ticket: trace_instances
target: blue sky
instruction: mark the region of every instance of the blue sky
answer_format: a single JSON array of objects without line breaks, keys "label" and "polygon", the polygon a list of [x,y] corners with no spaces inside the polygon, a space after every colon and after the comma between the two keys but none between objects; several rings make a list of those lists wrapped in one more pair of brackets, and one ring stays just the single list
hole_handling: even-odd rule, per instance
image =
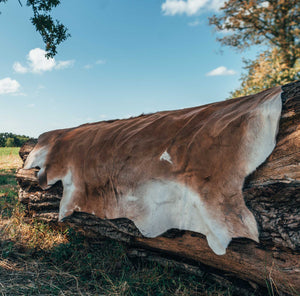
[{"label": "blue sky", "polygon": [[253,50],[242,55],[229,48],[221,47],[216,40],[217,35],[208,24],[208,17],[216,12],[223,0],[114,0],[64,1],[52,14],[67,26],[72,36],[60,46],[55,60],[44,60],[43,55],[44,45],[41,38],[30,23],[31,11],[27,6],[20,7],[18,0],[9,0],[6,4],[0,5],[0,35],[1,41],[0,54],[0,132],[6,131],[36,137],[43,132],[53,129],[76,126],[83,123],[132,116],[164,110],[170,110],[200,105],[225,99],[231,91],[239,86],[239,78],[242,71],[242,57],[253,58],[255,54]]}]

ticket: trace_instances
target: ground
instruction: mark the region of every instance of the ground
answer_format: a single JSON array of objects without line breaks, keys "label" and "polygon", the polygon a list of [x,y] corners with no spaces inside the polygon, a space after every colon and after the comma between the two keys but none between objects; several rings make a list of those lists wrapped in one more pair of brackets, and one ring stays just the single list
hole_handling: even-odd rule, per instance
[{"label": "ground", "polygon": [[68,228],[64,229],[58,226],[52,226],[35,220],[26,216],[23,206],[18,203],[17,196],[17,184],[15,178],[16,169],[21,166],[21,161],[18,155],[18,148],[0,148],[0,295],[232,295],[232,288],[220,288],[214,283],[209,282],[204,278],[197,277],[181,273],[168,267],[162,267],[154,263],[137,262],[133,264],[126,255],[126,246],[111,240],[105,240],[99,243],[91,242]]}]

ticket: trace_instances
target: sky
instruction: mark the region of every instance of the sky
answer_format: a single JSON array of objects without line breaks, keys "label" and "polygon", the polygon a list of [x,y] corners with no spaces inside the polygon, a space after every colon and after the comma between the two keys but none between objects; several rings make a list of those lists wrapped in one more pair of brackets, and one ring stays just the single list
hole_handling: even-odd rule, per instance
[{"label": "sky", "polygon": [[0,132],[10,132],[35,137],[44,132],[55,129],[77,126],[84,123],[135,116],[165,110],[171,110],[201,105],[226,99],[230,92],[238,87],[243,64],[241,59],[255,57],[255,51],[249,51],[242,54],[230,48],[222,47],[216,40],[218,35],[208,23],[208,17],[218,13],[223,0],[103,0],[73,1],[61,0],[62,4],[53,11],[53,16],[61,21],[69,30],[71,37],[59,46],[57,56],[51,60],[45,59],[44,45],[40,36],[29,21],[33,11],[25,5],[21,6],[17,0],[10,0],[5,4],[0,4],[0,40]]}]

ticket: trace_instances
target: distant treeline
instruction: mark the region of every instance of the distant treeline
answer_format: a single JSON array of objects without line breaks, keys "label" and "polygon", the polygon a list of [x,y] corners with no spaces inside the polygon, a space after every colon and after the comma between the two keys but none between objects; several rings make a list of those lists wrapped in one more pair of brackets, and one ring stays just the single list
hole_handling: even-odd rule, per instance
[{"label": "distant treeline", "polygon": [[18,135],[11,133],[7,133],[7,132],[5,133],[0,133],[0,147],[21,147],[24,143],[30,139],[30,137],[23,135]]}]

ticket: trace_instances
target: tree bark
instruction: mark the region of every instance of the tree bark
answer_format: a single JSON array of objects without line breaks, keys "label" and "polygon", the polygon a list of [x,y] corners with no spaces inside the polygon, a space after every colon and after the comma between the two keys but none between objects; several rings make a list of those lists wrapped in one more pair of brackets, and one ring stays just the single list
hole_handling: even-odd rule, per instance
[{"label": "tree bark", "polygon": [[[259,229],[259,244],[247,239],[233,239],[229,246],[225,255],[219,256],[213,253],[203,235],[188,231],[170,230],[161,236],[149,239],[142,236],[132,221],[127,219],[103,220],[86,213],[75,213],[66,219],[65,223],[83,231],[86,236],[98,239],[105,237],[114,239],[128,244],[130,257],[146,257],[162,263],[171,262],[189,272],[197,270],[208,270],[214,274],[214,278],[227,277],[235,277],[264,287],[268,286],[274,293],[297,295],[300,291],[300,171],[299,167],[300,153],[300,82],[295,82],[282,87],[283,91],[282,95],[283,107],[276,147],[267,160],[251,175],[245,181],[243,191],[245,202],[255,216]],[[25,170],[21,168],[17,173],[17,179],[20,186],[19,195],[20,202],[25,204],[29,215],[48,222],[57,223],[59,203],[62,195],[62,184],[59,182],[49,189],[45,191],[39,188],[36,175],[39,169]],[[25,161],[36,142],[32,141],[23,146],[20,151],[21,158]]]}]

